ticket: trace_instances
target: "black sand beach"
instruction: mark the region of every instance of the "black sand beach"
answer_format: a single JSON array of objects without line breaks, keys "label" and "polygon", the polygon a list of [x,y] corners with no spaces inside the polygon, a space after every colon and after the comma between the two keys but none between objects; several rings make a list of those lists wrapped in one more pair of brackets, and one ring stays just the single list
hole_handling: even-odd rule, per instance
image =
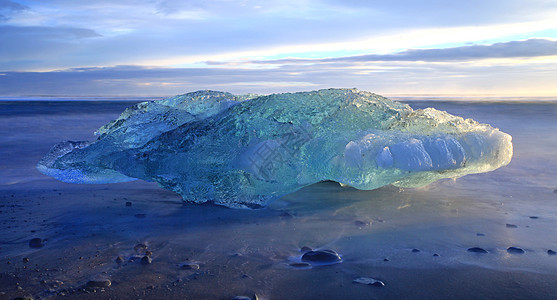
[{"label": "black sand beach", "polygon": [[[62,299],[227,299],[242,295],[264,299],[553,299],[557,293],[557,256],[548,251],[557,251],[557,110],[557,104],[411,102],[413,108],[431,106],[493,125],[512,135],[515,154],[509,166],[490,173],[467,176],[456,180],[444,180],[419,189],[383,188],[369,192],[340,187],[337,183],[323,182],[284,197],[263,210],[239,210],[210,205],[184,204],[178,195],[142,181],[105,185],[75,185],[62,183],[40,174],[34,166],[54,143],[63,140],[91,140],[97,128],[116,117],[131,102],[1,102],[0,111],[0,299],[23,297]],[[330,265],[299,267],[304,246],[314,249],[331,249],[340,254],[342,262]],[[352,282],[359,277],[369,277],[385,282],[381,287]],[[484,248],[488,253],[469,252],[472,247]],[[524,249],[524,254],[508,250],[509,246]],[[29,242],[34,238],[41,239],[39,244]]]}]

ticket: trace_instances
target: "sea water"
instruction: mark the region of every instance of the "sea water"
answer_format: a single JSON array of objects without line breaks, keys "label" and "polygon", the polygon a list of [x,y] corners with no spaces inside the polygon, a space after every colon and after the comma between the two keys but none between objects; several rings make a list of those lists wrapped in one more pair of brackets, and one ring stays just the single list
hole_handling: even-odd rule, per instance
[{"label": "sea water", "polygon": [[[423,297],[443,298],[472,296],[503,298],[507,296],[550,298],[556,291],[557,256],[546,253],[557,248],[557,102],[495,101],[408,101],[414,109],[432,107],[499,128],[513,137],[514,155],[510,164],[493,172],[440,181],[420,189],[383,188],[367,191],[344,188],[333,182],[319,183],[283,197],[262,210],[235,210],[216,206],[183,204],[179,196],[143,181],[106,185],[74,185],[62,183],[39,173],[34,166],[54,143],[63,140],[92,140],[96,129],[117,116],[135,101],[0,101],[0,291],[10,296],[26,293],[44,297],[55,295],[86,296],[79,288],[96,275],[108,277],[116,284],[104,291],[114,297],[125,295],[146,298],[153,296],[227,299],[236,295],[257,293],[261,299],[301,299]],[[318,249],[332,249],[342,256],[342,264],[298,269],[290,265],[300,261],[302,246]],[[152,252],[153,263],[145,266],[134,260],[136,244],[146,244]],[[379,288],[352,283],[354,279],[363,276],[380,279],[387,285]],[[47,240],[41,249],[30,248],[28,242],[35,237]],[[200,270],[181,270],[179,263],[196,262]],[[485,254],[467,252],[470,247],[481,247],[489,252]],[[506,251],[510,247],[520,247],[525,253],[516,255]],[[46,286],[43,281],[60,280],[62,285]],[[126,261],[121,264],[114,262],[119,255]],[[16,280],[24,290],[16,289]]]}]

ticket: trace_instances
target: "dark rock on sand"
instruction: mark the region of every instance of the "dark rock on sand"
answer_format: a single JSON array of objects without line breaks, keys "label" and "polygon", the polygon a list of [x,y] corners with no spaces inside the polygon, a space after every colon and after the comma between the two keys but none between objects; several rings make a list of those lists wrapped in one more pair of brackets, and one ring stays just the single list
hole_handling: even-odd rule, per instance
[{"label": "dark rock on sand", "polygon": [[476,233],[476,236],[481,236],[482,237],[486,235],[483,233]]},{"label": "dark rock on sand", "polygon": [[110,287],[111,285],[111,281],[108,279],[96,278],[98,279],[93,279],[88,281],[86,285],[86,287],[91,288],[101,288]]},{"label": "dark rock on sand", "polygon": [[124,258],[122,256],[118,256],[115,260],[116,263],[120,264],[124,262]]},{"label": "dark rock on sand", "polygon": [[547,254],[550,255],[557,255],[557,252],[553,250],[552,251],[551,249],[547,251]]},{"label": "dark rock on sand", "polygon": [[384,258],[383,261],[386,262],[391,261],[387,258]]},{"label": "dark rock on sand", "polygon": [[151,264],[152,262],[152,261],[151,257],[150,257],[146,255],[147,256],[143,256],[141,260],[141,264],[148,265],[146,264]]},{"label": "dark rock on sand", "polygon": [[125,206],[129,207],[132,206],[132,202],[129,201],[125,203]]},{"label": "dark rock on sand", "polygon": [[43,240],[40,238],[34,238],[29,241],[29,247],[34,248],[40,248],[44,246],[44,240]]},{"label": "dark rock on sand", "polygon": [[471,247],[473,248],[468,248],[467,250],[468,252],[479,253],[488,253],[488,251],[482,248],[478,247]]},{"label": "dark rock on sand", "polygon": [[297,268],[306,268],[311,267],[311,264],[310,264],[306,262],[298,262],[296,263],[291,263],[290,266]]},{"label": "dark rock on sand", "polygon": [[370,225],[370,222],[360,221],[362,220],[357,220],[353,223],[357,226],[360,227],[365,227]]},{"label": "dark rock on sand", "polygon": [[436,253],[434,253],[433,256],[435,257],[439,257],[440,255]]},{"label": "dark rock on sand", "polygon": [[257,300],[259,299],[257,295],[255,293],[252,297],[244,296],[236,296],[231,299],[232,300]]},{"label": "dark rock on sand", "polygon": [[300,250],[303,252],[305,252],[312,251],[313,249],[307,246],[302,246]]},{"label": "dark rock on sand", "polygon": [[337,263],[341,261],[341,256],[340,258],[339,254],[332,250],[326,249],[328,250],[324,250],[310,251],[305,253],[302,257],[302,261],[313,263],[328,264]]},{"label": "dark rock on sand", "polygon": [[200,266],[198,264],[192,263],[183,263],[179,265],[180,269],[185,270],[196,270],[200,269]]},{"label": "dark rock on sand", "polygon": [[352,281],[355,283],[357,283],[369,285],[380,287],[385,286],[385,285],[382,281],[368,277],[361,277],[354,280]]},{"label": "dark rock on sand", "polygon": [[513,254],[523,254],[525,251],[522,249],[518,247],[509,247],[507,250],[508,253]]},{"label": "dark rock on sand", "polygon": [[30,259],[26,257],[22,259],[23,263],[26,263],[30,261]]},{"label": "dark rock on sand", "polygon": [[507,222],[506,227],[509,228],[516,228],[519,226],[512,224],[508,224]]},{"label": "dark rock on sand", "polygon": [[134,246],[134,251],[137,253],[145,253],[145,252],[148,248],[148,246],[144,244],[140,243]]},{"label": "dark rock on sand", "polygon": [[413,249],[412,250],[413,253],[417,253],[421,251],[420,250],[415,248]]}]

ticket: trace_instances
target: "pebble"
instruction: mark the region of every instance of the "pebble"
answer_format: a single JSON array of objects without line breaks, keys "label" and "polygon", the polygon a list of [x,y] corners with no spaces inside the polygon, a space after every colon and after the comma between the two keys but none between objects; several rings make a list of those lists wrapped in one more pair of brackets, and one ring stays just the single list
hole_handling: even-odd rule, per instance
[{"label": "pebble", "polygon": [[200,266],[198,264],[192,263],[183,263],[181,264],[180,265],[180,269],[185,270],[196,270],[200,269]]},{"label": "pebble", "polygon": [[101,288],[110,287],[111,285],[111,281],[108,279],[92,279],[87,282],[86,287],[93,288]]},{"label": "pebble", "polygon": [[141,264],[148,265],[146,264],[151,264],[152,262],[152,261],[151,257],[147,256],[143,256],[141,260]]},{"label": "pebble", "polygon": [[524,250],[518,247],[509,247],[507,250],[508,253],[513,254],[523,254],[524,252]]},{"label": "pebble", "polygon": [[370,225],[370,222],[360,221],[362,220],[357,220],[353,223],[357,226],[360,227],[365,227]]},{"label": "pebble", "polygon": [[310,264],[306,262],[299,262],[297,263],[291,263],[290,266],[297,268],[304,268],[311,267],[311,264]]},{"label": "pebble", "polygon": [[436,253],[434,253],[433,256],[435,257],[439,257],[440,255]]},{"label": "pebble", "polygon": [[232,300],[259,300],[258,296],[255,293],[252,297],[244,296],[236,296],[231,299]]},{"label": "pebble", "polygon": [[512,224],[508,224],[507,222],[506,227],[509,228],[516,228],[519,226]]},{"label": "pebble", "polygon": [[388,258],[384,258],[383,260],[384,262],[388,262],[390,260]]},{"label": "pebble", "polygon": [[539,217],[537,216],[531,216],[528,218],[533,219],[539,219]]},{"label": "pebble", "polygon": [[301,251],[304,252],[312,251],[313,249],[307,246],[303,246],[302,248],[301,246]]},{"label": "pebble", "polygon": [[23,262],[26,263],[30,261],[30,259],[26,257],[24,259],[23,257]]},{"label": "pebble", "polygon": [[488,251],[482,248],[478,247],[474,247],[467,249],[468,252],[481,253],[488,253]]},{"label": "pebble", "polygon": [[280,215],[281,218],[284,219],[291,219],[295,217],[291,214],[287,212],[282,212]]},{"label": "pebble", "polygon": [[134,251],[138,252],[136,253],[141,253],[145,252],[148,248],[148,246],[144,244],[139,243],[134,246]]},{"label": "pebble", "polygon": [[482,237],[486,235],[483,233],[476,233],[476,236],[482,236]]},{"label": "pebble", "polygon": [[413,253],[417,253],[421,251],[420,250],[415,248],[413,249],[412,250]]},{"label": "pebble", "polygon": [[124,262],[124,260],[122,256],[118,256],[115,260],[116,263],[120,264]]},{"label": "pebble", "polygon": [[44,240],[43,240],[40,238],[34,238],[29,241],[29,247],[34,248],[40,248],[44,246]]},{"label": "pebble", "polygon": [[125,206],[130,207],[132,206],[132,202],[129,201],[125,203]]},{"label": "pebble", "polygon": [[547,251],[547,254],[550,255],[557,255],[557,252],[553,250],[552,251],[551,249]]},{"label": "pebble", "polygon": [[362,284],[375,286],[380,287],[386,286],[385,285],[382,281],[368,277],[361,277],[354,280],[353,281],[354,283],[358,283]]},{"label": "pebble", "polygon": [[325,264],[329,264],[341,262],[341,258],[339,254],[332,250],[326,249],[328,250],[324,250],[310,251],[305,253],[302,257],[302,261],[320,263]]}]

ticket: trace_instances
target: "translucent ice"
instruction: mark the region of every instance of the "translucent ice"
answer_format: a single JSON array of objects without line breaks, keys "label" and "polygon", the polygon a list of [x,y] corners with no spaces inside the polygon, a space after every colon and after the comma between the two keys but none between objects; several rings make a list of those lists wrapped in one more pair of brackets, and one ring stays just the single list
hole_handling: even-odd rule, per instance
[{"label": "translucent ice", "polygon": [[117,119],[100,128],[97,132],[99,136],[95,142],[64,142],[56,145],[37,165],[40,171],[59,180],[74,183],[109,183],[140,179],[157,182],[161,187],[178,192],[187,201],[201,203],[209,201],[230,207],[259,207],[274,199],[320,181],[331,180],[360,189],[368,190],[391,184],[403,187],[419,187],[443,178],[454,178],[473,173],[487,172],[508,164],[512,156],[511,136],[490,126],[433,109],[413,110],[407,105],[391,101],[378,95],[353,89],[328,89],[309,92],[277,94],[266,96],[249,95],[237,96],[225,92],[199,91],[158,101],[140,103],[128,109]]}]

